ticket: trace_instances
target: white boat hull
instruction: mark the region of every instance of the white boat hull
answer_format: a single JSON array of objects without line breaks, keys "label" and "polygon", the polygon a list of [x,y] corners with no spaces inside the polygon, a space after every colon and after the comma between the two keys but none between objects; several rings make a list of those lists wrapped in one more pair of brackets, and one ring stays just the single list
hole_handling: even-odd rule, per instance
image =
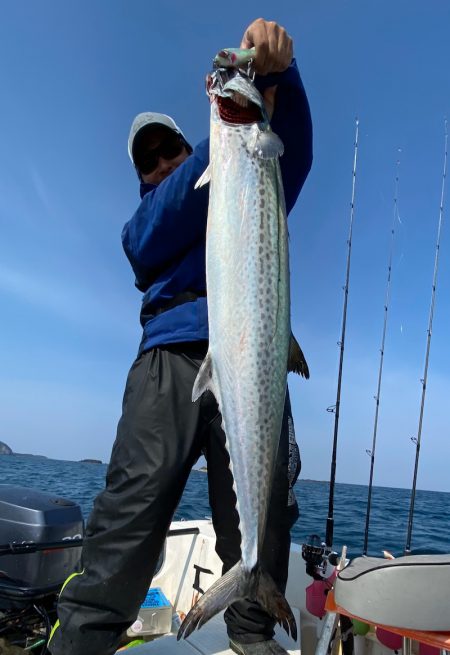
[{"label": "white boat hull", "polygon": [[[171,526],[172,531],[183,530],[184,534],[174,534],[167,538],[162,566],[153,579],[152,587],[160,587],[180,617],[184,617],[196,601],[199,592],[194,589],[194,582],[204,591],[222,576],[222,563],[215,551],[215,535],[211,521],[206,520],[173,522]],[[293,610],[297,622],[299,636],[295,643],[280,626],[276,626],[276,640],[292,655],[315,655],[320,636],[327,619],[319,620],[307,611],[305,589],[313,582],[306,572],[299,545],[293,544],[291,548],[289,567],[289,575],[286,597]],[[144,644],[132,648],[129,652],[135,655],[184,655],[234,655],[229,646],[223,614],[219,614],[199,630],[195,631],[185,640],[177,642],[176,635],[177,625],[173,624],[173,632],[151,640]],[[355,637],[355,655],[389,655],[393,653],[379,642],[373,632],[369,632],[365,637]],[[197,534],[185,533],[190,529],[199,529]],[[201,567],[199,577],[196,582],[197,567]]]}]

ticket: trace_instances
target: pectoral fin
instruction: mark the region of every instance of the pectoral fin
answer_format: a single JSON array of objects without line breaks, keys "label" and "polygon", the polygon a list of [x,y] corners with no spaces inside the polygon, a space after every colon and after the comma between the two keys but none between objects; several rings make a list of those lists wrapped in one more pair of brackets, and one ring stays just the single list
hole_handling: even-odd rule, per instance
[{"label": "pectoral fin", "polygon": [[210,182],[211,178],[211,168],[210,163],[196,183],[194,188],[197,189],[201,187]]},{"label": "pectoral fin", "polygon": [[209,351],[206,356],[201,365],[193,386],[192,395],[192,401],[195,402],[206,390],[210,390],[214,393],[212,382],[212,360]]},{"label": "pectoral fin", "polygon": [[291,332],[289,352],[288,365],[288,372],[294,372],[303,376],[304,378],[309,379],[310,375],[308,365],[306,361],[305,357],[297,341]]},{"label": "pectoral fin", "polygon": [[254,153],[258,157],[262,159],[273,159],[282,155],[284,151],[284,146],[280,138],[276,134],[269,130],[267,131],[254,130],[249,139],[248,143],[250,151]]}]

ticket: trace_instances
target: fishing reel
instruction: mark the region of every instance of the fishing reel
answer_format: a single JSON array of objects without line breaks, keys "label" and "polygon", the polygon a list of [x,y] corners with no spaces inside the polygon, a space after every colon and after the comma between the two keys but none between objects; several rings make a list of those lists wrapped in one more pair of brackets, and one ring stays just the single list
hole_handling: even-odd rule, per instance
[{"label": "fishing reel", "polygon": [[337,566],[339,559],[338,553],[332,550],[322,540],[320,536],[313,534],[308,537],[306,541],[302,546],[302,557],[306,563],[306,572],[315,580],[324,580],[326,576],[327,565]]}]

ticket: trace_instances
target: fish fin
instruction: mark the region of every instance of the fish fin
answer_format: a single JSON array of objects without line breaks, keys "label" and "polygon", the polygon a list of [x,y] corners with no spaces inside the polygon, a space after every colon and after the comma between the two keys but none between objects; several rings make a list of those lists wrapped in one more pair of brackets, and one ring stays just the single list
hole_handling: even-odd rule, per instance
[{"label": "fish fin", "polygon": [[197,181],[194,187],[196,189],[197,189],[209,183],[211,179],[211,167],[209,163],[207,167],[203,173]]},{"label": "fish fin", "polygon": [[192,395],[192,402],[195,402],[207,389],[213,391],[212,386],[212,359],[209,350],[201,365],[193,386]]},{"label": "fish fin", "polygon": [[310,378],[309,368],[304,355],[296,339],[292,333],[291,333],[288,362],[288,372],[294,372],[302,376],[306,379]]},{"label": "fish fin", "polygon": [[260,569],[260,576],[255,599],[265,610],[269,615],[275,618],[277,622],[283,626],[288,635],[290,634],[295,641],[297,640],[297,628],[296,621],[288,602],[284,596],[279,590],[275,583],[269,574]]},{"label": "fish fin", "polygon": [[258,129],[256,133],[252,134],[249,145],[251,150],[259,157],[263,159],[273,159],[284,154],[284,145],[280,138],[273,132],[269,130],[267,131],[262,131]]},{"label": "fish fin", "polygon": [[189,612],[180,627],[177,636],[178,641],[181,637],[187,638],[195,628],[199,628],[219,612],[239,600],[246,598],[257,601],[263,609],[277,620],[296,641],[297,637],[297,625],[291,609],[283,594],[279,591],[271,577],[257,566],[250,571],[242,567],[242,562],[238,562],[223,576],[210,587]]}]

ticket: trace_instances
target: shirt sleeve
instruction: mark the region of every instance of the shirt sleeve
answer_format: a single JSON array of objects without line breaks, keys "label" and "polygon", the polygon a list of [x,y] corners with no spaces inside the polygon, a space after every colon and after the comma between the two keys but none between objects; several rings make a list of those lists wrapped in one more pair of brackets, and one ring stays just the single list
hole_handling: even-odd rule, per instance
[{"label": "shirt sleeve", "polygon": [[138,209],[122,231],[122,241],[125,252],[130,262],[136,277],[136,285],[140,290],[145,291],[158,274],[205,236],[207,215],[209,184],[195,190],[195,185],[209,163],[209,138],[199,144],[191,155],[167,178],[144,196]]},{"label": "shirt sleeve", "polygon": [[261,94],[268,87],[277,85],[274,113],[271,122],[272,129],[280,138],[284,145],[284,153],[280,160],[280,165],[288,214],[293,208],[312,165],[312,124],[309,104],[295,59],[293,59],[290,66],[282,73],[276,73],[265,76],[256,76],[255,83]]}]

